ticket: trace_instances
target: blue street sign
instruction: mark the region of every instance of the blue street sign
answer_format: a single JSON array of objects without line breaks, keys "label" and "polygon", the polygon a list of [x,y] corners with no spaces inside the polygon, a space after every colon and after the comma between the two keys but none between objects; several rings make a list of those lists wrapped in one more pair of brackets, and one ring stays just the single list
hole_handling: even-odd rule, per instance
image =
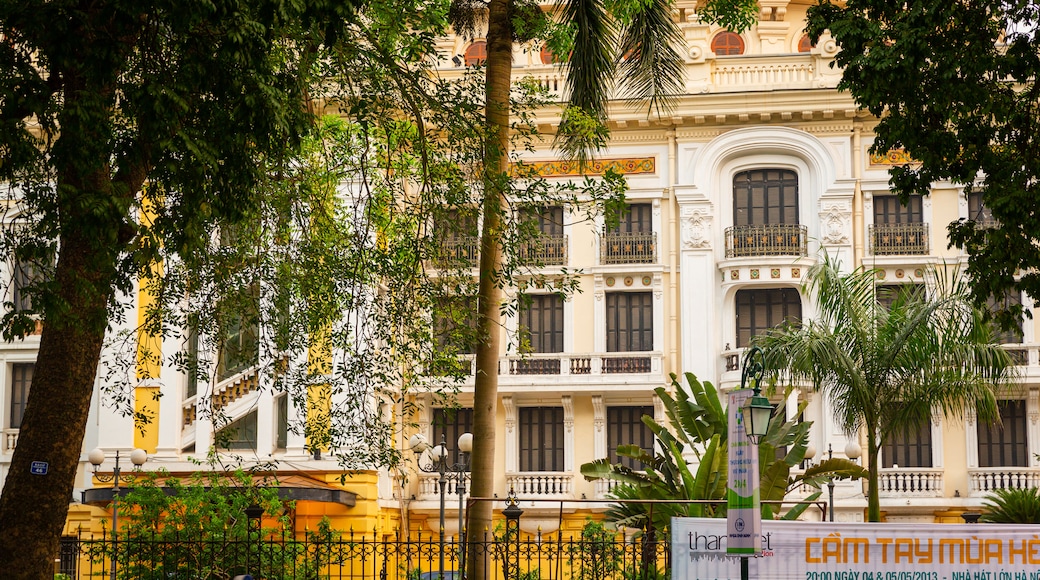
[{"label": "blue street sign", "polygon": [[31,463],[30,470],[31,474],[38,475],[44,475],[48,474],[49,466],[48,462],[42,461],[33,461]]}]

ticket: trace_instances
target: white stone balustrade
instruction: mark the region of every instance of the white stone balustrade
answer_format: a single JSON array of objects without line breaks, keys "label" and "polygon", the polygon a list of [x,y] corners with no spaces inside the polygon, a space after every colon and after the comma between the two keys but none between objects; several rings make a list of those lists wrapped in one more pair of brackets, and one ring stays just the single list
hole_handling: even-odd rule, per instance
[{"label": "white stone balustrade", "polygon": [[943,469],[927,468],[886,468],[879,470],[878,491],[880,497],[943,497]]},{"label": "white stone balustrade", "polygon": [[519,498],[560,498],[565,499],[573,497],[573,484],[574,477],[573,473],[553,472],[527,472],[521,473],[507,474],[507,487],[515,492]]},{"label": "white stone balustrade", "polygon": [[[439,500],[439,474],[435,473],[420,473],[418,481],[418,490],[416,496],[416,500],[422,501]],[[452,499],[449,501],[457,503],[458,499],[458,482],[452,478],[448,478],[445,487],[445,497]],[[468,492],[469,487],[469,474],[465,475],[466,488]]]},{"label": "white stone balustrade", "polygon": [[4,432],[4,445],[3,450],[5,453],[9,453],[13,452],[17,444],[19,433],[19,429],[6,429]]},{"label": "white stone balustrade", "polygon": [[969,491],[972,496],[983,496],[997,489],[1023,489],[1040,487],[1040,469],[1022,467],[1018,468],[1012,467],[1000,467],[998,468],[975,468],[969,469]]}]

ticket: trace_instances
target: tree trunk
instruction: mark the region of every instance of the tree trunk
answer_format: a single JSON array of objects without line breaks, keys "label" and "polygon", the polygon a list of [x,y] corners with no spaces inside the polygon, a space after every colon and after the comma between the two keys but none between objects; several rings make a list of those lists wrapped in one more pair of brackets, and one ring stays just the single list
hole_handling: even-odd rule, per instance
[{"label": "tree trunk", "polygon": [[[62,298],[68,305],[67,314],[57,320],[49,319],[44,323],[36,365],[16,448],[0,500],[0,560],[3,564],[3,577],[13,580],[49,580],[53,578],[55,558],[77,475],[83,440],[105,329],[97,320],[107,319],[107,303],[112,293],[113,258],[104,271],[98,269],[91,242],[79,236],[64,235],[61,241],[61,252],[55,274]],[[33,474],[34,462],[46,462],[45,474]],[[27,518],[25,506],[33,506],[31,518]]]},{"label": "tree trunk", "polygon": [[87,83],[77,70],[63,70],[65,111],[60,117],[61,143],[54,147],[59,172],[55,191],[59,209],[58,259],[54,270],[54,294],[44,304],[43,329],[32,381],[11,466],[0,500],[0,559],[5,580],[52,580],[59,544],[76,480],[93,390],[109,316],[108,306],[113,296],[117,259],[133,235],[127,224],[127,211],[144,177],[117,189],[113,183],[109,155],[96,144],[107,132],[114,95],[106,81]]},{"label": "tree trunk", "polygon": [[[483,226],[481,231],[478,298],[478,337],[473,412],[473,428],[474,438],[471,469],[471,495],[476,498],[491,498],[494,493],[495,469],[495,439],[498,389],[499,355],[501,340],[500,311],[503,293],[499,273],[502,263],[502,219],[508,174],[512,36],[509,15],[510,0],[492,0],[489,5],[487,43],[486,80],[486,122],[488,134],[485,141],[484,164]],[[490,532],[493,506],[489,500],[470,504],[467,521],[469,555],[467,577],[476,580],[488,578],[487,555],[480,551],[485,534]]]},{"label": "tree trunk", "polygon": [[876,436],[868,433],[867,439],[868,447],[868,452],[865,456],[869,462],[868,471],[868,522],[880,522],[880,512],[878,488],[879,471],[878,460],[879,448],[876,440]]}]

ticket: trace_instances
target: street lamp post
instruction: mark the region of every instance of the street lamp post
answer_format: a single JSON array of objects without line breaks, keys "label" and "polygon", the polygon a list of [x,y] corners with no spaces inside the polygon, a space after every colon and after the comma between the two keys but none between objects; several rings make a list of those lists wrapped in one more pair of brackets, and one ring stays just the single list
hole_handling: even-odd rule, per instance
[{"label": "street lamp post", "polygon": [[[751,347],[745,356],[741,380],[741,389],[747,388],[749,380],[753,385],[753,395],[747,398],[741,409],[744,431],[753,448],[753,453],[758,454],[758,447],[762,438],[767,432],[770,419],[773,410],[768,398],[762,396],[760,384],[765,370],[764,355],[763,351],[757,347]],[[749,580],[749,558],[746,554],[741,559],[741,580]],[[760,530],[761,515],[757,505],[752,515],[753,521],[752,530]],[[757,490],[751,490],[753,497]]]},{"label": "street lamp post", "polygon": [[[112,482],[112,519],[113,547],[117,547],[118,513],[118,499],[121,481],[126,482],[132,482],[133,477],[121,477],[121,470],[119,465],[120,457],[120,451],[116,449],[115,458],[115,464],[111,475],[104,475],[97,472],[105,459],[105,452],[97,447],[88,454],[88,459],[94,470],[94,478],[103,483]],[[147,452],[141,449],[133,449],[130,453],[130,459],[136,470],[147,461]],[[116,551],[114,548],[113,552],[112,567],[110,575],[112,580],[116,579],[116,560],[115,555]]]},{"label": "street lamp post", "polygon": [[[420,470],[427,473],[438,473],[439,501],[439,580],[444,580],[445,558],[444,552],[445,538],[445,518],[446,484],[450,480],[455,482],[459,501],[458,523],[459,521],[458,538],[460,570],[464,569],[465,555],[465,544],[463,533],[465,480],[469,469],[469,454],[472,448],[472,433],[463,433],[458,440],[459,457],[457,463],[448,464],[448,453],[446,445],[446,436],[443,434],[439,445],[430,448],[426,438],[420,434],[413,435],[409,441],[409,445],[417,457],[417,465]],[[420,459],[421,454],[429,450],[430,462],[424,465]]]},{"label": "street lamp post", "polygon": [[[833,522],[835,518],[834,493],[835,484],[833,476],[831,476],[828,481],[829,503],[829,521]],[[832,446],[829,442],[828,447],[828,460],[833,458]]]}]

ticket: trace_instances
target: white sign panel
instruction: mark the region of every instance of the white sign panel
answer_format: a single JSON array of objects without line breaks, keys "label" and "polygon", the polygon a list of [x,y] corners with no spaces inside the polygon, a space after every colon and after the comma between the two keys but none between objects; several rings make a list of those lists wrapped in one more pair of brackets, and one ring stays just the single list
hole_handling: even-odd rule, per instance
[{"label": "white sign panel", "polygon": [[[915,524],[764,521],[761,534],[762,556],[749,558],[750,578],[761,580],[1040,580],[1040,526],[991,524]],[[735,580],[740,578],[740,558],[727,555],[726,520],[701,518],[673,518],[672,523],[672,563],[674,580]]]}]

